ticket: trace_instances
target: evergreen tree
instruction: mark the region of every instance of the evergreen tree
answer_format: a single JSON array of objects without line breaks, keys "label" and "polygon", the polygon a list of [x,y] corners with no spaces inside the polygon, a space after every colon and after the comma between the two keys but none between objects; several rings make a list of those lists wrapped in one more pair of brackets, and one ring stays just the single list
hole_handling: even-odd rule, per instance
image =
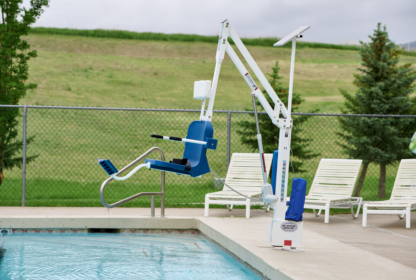
[{"label": "evergreen tree", "polygon": [[[408,95],[413,92],[413,83],[416,79],[416,74],[408,63],[398,67],[401,50],[390,40],[385,25],[382,29],[380,22],[374,32],[373,36],[369,36],[372,42],[366,43],[360,42],[362,46],[359,52],[362,59],[362,68],[358,68],[359,74],[354,74],[355,78],[353,84],[359,88],[354,96],[343,90],[339,90],[345,99],[345,104],[341,111],[346,114],[370,114],[393,115],[410,115],[416,113],[415,99],[411,100]],[[415,119],[405,118],[388,118],[340,117],[339,122],[343,131],[337,134],[345,141],[338,143],[351,158],[363,159],[364,164],[354,196],[359,196],[369,164],[375,163],[380,165],[380,172],[378,198],[385,198],[386,166],[404,158],[413,157],[408,148],[409,140],[416,124]]]},{"label": "evergreen tree", "polygon": [[[1,17],[0,32],[0,104],[16,105],[25,95],[27,90],[36,88],[36,84],[26,82],[28,78],[28,61],[37,56],[36,51],[28,51],[31,47],[26,41],[21,39],[21,36],[28,35],[29,28],[43,12],[43,7],[48,6],[49,0],[31,0],[29,9],[22,7],[23,0],[0,0]],[[4,178],[4,170],[22,166],[22,158],[17,155],[22,149],[23,142],[16,139],[18,134],[17,129],[18,122],[17,118],[20,114],[18,108],[0,108],[0,186]],[[35,156],[27,157],[28,163],[34,160]],[[27,145],[33,141],[33,137],[27,138]]]},{"label": "evergreen tree", "polygon": [[[312,140],[304,136],[300,136],[303,130],[302,125],[308,120],[310,116],[293,116],[293,121],[294,125],[292,129],[291,146],[294,158],[292,162],[295,172],[305,172],[302,161],[316,157],[320,155],[311,151],[308,147]],[[279,137],[279,128],[274,125],[267,114],[258,114],[260,130],[262,136],[264,152],[267,153],[272,153],[278,149]],[[258,150],[257,133],[254,115],[251,114],[253,121],[243,121],[237,122],[238,128],[237,133],[241,136],[240,141],[249,147],[254,151]],[[272,69],[273,73],[267,75],[270,77],[269,82],[282,102],[288,107],[288,89],[281,86],[279,71],[278,61]],[[292,100],[292,112],[296,112],[300,104],[304,101],[299,94],[293,93]],[[264,95],[272,108],[274,108],[274,104],[266,91],[263,91]],[[256,105],[259,112],[264,110],[259,101],[256,101]],[[247,111],[251,111],[254,109],[244,109]]]}]

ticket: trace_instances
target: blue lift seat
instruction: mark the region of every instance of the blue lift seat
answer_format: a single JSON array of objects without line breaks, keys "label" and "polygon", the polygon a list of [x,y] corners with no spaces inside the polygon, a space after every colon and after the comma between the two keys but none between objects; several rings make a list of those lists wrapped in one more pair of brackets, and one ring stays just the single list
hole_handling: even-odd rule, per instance
[{"label": "blue lift seat", "polygon": [[[207,146],[193,143],[185,143],[185,148],[183,158],[184,161],[188,160],[188,165],[179,164],[146,158],[145,163],[150,163],[150,169],[154,169],[162,171],[171,172],[181,175],[188,175],[192,177],[197,177],[210,172],[210,170],[206,154]],[[211,122],[207,121],[195,121],[190,124],[186,138],[194,140],[205,141],[215,146],[213,149],[216,148],[216,140],[212,139],[213,135],[213,128]]]}]

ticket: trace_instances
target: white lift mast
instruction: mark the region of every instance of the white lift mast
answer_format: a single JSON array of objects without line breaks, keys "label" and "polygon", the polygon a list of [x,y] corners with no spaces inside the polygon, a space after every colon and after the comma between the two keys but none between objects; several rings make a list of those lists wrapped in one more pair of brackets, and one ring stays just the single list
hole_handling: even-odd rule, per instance
[{"label": "white lift mast", "polygon": [[[274,124],[280,129],[279,140],[279,154],[278,158],[275,195],[274,195],[265,175],[263,176],[264,184],[262,187],[263,197],[263,201],[273,205],[274,211],[273,219],[269,228],[269,239],[272,246],[278,246],[287,249],[301,247],[302,222],[293,222],[285,220],[286,205],[290,152],[291,133],[293,125],[291,114],[295,57],[296,39],[303,37],[300,35],[310,27],[308,26],[302,26],[274,44],[274,46],[282,46],[292,40],[292,49],[289,86],[288,109],[279,98],[258,66],[244,45],[229,21],[226,20],[222,23],[216,56],[216,65],[210,94],[208,108],[204,115],[205,105],[205,99],[201,110],[201,120],[208,121],[212,121],[213,109],[220,71],[221,65],[226,51],[247,83],[251,90],[251,94],[257,98]],[[235,44],[254,73],[274,103],[274,108],[271,107],[244,65],[231,46],[228,41],[228,37],[231,37]],[[263,153],[260,131],[258,132],[259,150],[262,155]],[[262,159],[262,166],[264,172],[264,162]]]}]

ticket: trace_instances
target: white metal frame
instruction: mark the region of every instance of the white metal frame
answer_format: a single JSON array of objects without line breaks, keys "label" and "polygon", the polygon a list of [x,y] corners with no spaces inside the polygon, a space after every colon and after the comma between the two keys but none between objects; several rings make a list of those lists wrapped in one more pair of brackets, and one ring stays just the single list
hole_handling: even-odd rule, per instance
[{"label": "white metal frame", "polygon": [[[305,209],[312,209],[316,217],[319,217],[323,209],[325,213],[324,223],[329,223],[329,214],[331,208],[340,209],[350,209],[353,218],[355,219],[358,217],[363,201],[362,197],[351,197],[348,199],[342,199],[338,201],[334,200],[330,200],[323,202],[318,201],[315,203],[311,201],[305,202]],[[357,209],[354,213],[354,207],[357,207]],[[319,210],[317,214],[316,210]]]},{"label": "white metal frame", "polygon": [[363,207],[363,217],[362,226],[367,227],[367,218],[368,214],[397,214],[401,220],[406,216],[406,228],[411,228],[411,211],[416,209],[416,159],[403,159],[400,164],[394,185],[390,200],[365,203]]},{"label": "white metal frame", "polygon": [[[226,51],[247,83],[250,88],[251,94],[255,96],[259,101],[274,124],[280,129],[279,138],[279,146],[278,169],[276,179],[276,194],[273,195],[270,184],[264,178],[263,193],[263,201],[273,205],[274,212],[272,225],[280,226],[280,224],[285,223],[286,202],[288,181],[286,177],[288,171],[290,152],[291,131],[293,126],[291,115],[294,73],[296,42],[297,38],[302,37],[301,33],[309,29],[309,26],[304,26],[297,29],[279,41],[273,46],[282,46],[288,42],[292,41],[292,47],[289,88],[288,105],[288,109],[279,98],[258,66],[244,45],[229,21],[226,20],[222,22],[216,56],[216,63],[208,106],[206,113],[204,115],[205,105],[205,99],[203,102],[200,119],[206,121],[212,121],[213,109],[220,71],[221,65]],[[227,40],[230,36],[240,52],[274,103],[274,108],[271,107],[255,82]],[[272,241],[272,246],[283,246],[283,239],[276,242]],[[293,236],[301,236],[302,226],[300,226],[298,232]],[[259,144],[262,136],[258,134]],[[294,244],[300,244],[300,238],[298,242],[294,242]],[[269,229],[274,230],[273,226]],[[279,114],[283,115],[282,119]]]}]

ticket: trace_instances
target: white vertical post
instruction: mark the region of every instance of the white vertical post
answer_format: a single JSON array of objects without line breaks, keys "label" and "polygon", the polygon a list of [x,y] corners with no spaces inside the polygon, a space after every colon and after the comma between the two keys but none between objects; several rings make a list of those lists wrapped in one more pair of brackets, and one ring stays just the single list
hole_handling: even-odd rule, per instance
[{"label": "white vertical post", "polygon": [[207,217],[209,216],[209,198],[206,194],[205,199],[205,203],[204,212],[204,216]]},{"label": "white vertical post", "polygon": [[231,122],[231,111],[228,112],[227,125],[227,172],[229,167],[231,156]]},{"label": "white vertical post", "polygon": [[292,39],[292,50],[291,57],[290,76],[289,88],[288,107],[288,119],[291,119],[291,113],[292,101],[293,89],[294,71],[295,59],[296,41],[296,37]]},{"label": "white vertical post", "polygon": [[363,208],[363,212],[362,225],[363,227],[367,227],[367,217],[368,213],[367,212],[368,209],[364,204]]},{"label": "white vertical post", "polygon": [[250,211],[251,201],[250,199],[246,199],[246,218],[250,218]]},{"label": "white vertical post", "polygon": [[200,120],[203,120],[204,117],[205,105],[206,100],[204,99],[202,102],[201,114],[200,115]]},{"label": "white vertical post", "polygon": [[217,50],[216,59],[216,63],[212,85],[210,98],[209,99],[208,107],[205,116],[202,120],[208,121],[212,121],[213,108],[215,99],[216,92],[221,66],[221,64],[224,58],[227,43],[229,28],[228,29],[229,24],[227,20],[222,23],[220,34]]},{"label": "white vertical post", "polygon": [[409,228],[410,230],[411,226],[411,209],[412,208],[408,207],[406,209],[406,228]]},{"label": "white vertical post", "polygon": [[275,193],[279,198],[274,207],[274,220],[285,220],[286,205],[288,185],[289,173],[290,149],[292,126],[291,112],[292,102],[293,89],[294,73],[295,55],[296,45],[296,36],[292,40],[292,51],[291,55],[290,78],[289,85],[288,108],[287,112],[288,116],[287,120],[283,120],[284,124],[280,129],[279,140],[279,152],[278,163],[277,165],[278,169],[276,179],[276,188]]},{"label": "white vertical post", "polygon": [[214,104],[216,91],[218,83],[219,75],[221,67],[222,59],[218,59],[216,63],[216,68],[215,66],[213,81],[211,90],[211,94],[209,100],[208,106],[204,119],[206,121],[211,121],[212,119],[213,108]]},{"label": "white vertical post", "polygon": [[290,149],[291,133],[291,129],[286,123],[284,128],[280,128],[279,137],[279,151],[277,167],[278,169],[277,171],[275,195],[278,196],[278,200],[274,206],[274,213],[273,220],[277,220],[284,221],[285,219],[286,206],[289,172]]},{"label": "white vertical post", "polygon": [[151,217],[154,218],[155,216],[155,197],[153,194],[151,197]]}]

